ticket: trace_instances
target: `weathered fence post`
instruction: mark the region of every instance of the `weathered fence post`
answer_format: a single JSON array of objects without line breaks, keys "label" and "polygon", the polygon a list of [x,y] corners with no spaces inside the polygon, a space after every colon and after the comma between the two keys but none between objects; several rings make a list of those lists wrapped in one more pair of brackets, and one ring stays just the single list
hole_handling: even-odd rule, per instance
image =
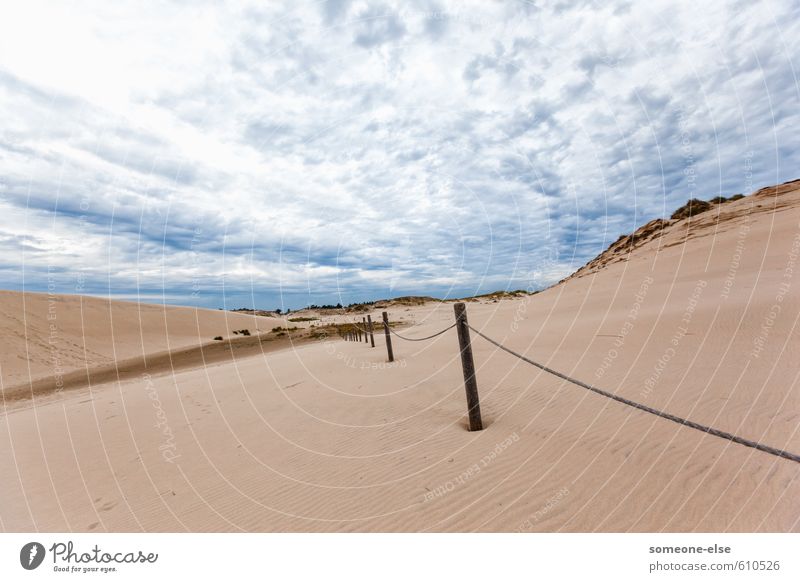
[{"label": "weathered fence post", "polygon": [[390,331],[388,319],[388,315],[385,310],[382,314],[386,342],[388,357],[388,361],[391,362],[394,360],[392,347]]},{"label": "weathered fence post", "polygon": [[368,322],[367,326],[369,333],[371,345],[371,347],[375,347],[374,337],[373,326],[371,318],[371,315],[367,314],[367,322]]},{"label": "weathered fence post", "polygon": [[369,343],[368,331],[366,319],[365,317],[362,317],[362,324],[364,331],[364,339],[365,343]]},{"label": "weathered fence post", "polygon": [[469,417],[469,431],[482,431],[482,424],[478,392],[466,310],[465,303],[455,303],[454,308],[462,363]]}]

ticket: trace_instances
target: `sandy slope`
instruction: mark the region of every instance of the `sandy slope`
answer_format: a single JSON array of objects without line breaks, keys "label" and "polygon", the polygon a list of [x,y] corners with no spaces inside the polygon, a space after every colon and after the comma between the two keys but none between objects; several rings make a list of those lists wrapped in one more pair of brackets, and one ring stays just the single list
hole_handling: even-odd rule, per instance
[{"label": "sandy slope", "polygon": [[283,319],[246,315],[223,311],[111,301],[93,297],[0,291],[0,329],[4,348],[0,356],[0,380],[5,393],[49,377],[55,383],[57,377],[104,367],[115,367],[128,360],[211,343],[214,336],[233,337],[231,331],[248,328],[253,333],[285,324]]},{"label": "sandy slope", "polygon": [[[474,531],[800,531],[800,465],[694,431],[608,400],[542,372],[472,337],[486,430],[475,434],[465,431],[465,403],[454,329],[427,343],[394,342],[397,363],[386,366],[382,334],[375,349],[338,339],[153,377],[146,376],[62,393],[26,406],[12,405],[0,419],[0,527],[7,530],[287,531]],[[620,260],[528,298],[467,304],[471,323],[509,346],[562,371],[635,400],[781,448],[800,453],[800,342],[798,336],[800,268],[800,191],[792,190],[730,203],[717,216],[703,215],[676,223]],[[413,337],[431,333],[453,322],[452,303],[390,308],[390,316],[417,322],[400,332]],[[136,325],[136,307],[126,303],[127,325],[115,317],[114,334]],[[126,331],[134,345],[117,346],[135,355],[143,343]],[[198,337],[187,331],[186,342],[214,333],[211,321]],[[110,357],[98,335],[97,362]],[[165,344],[157,331],[143,345]],[[24,339],[12,348],[24,356]],[[41,341],[41,327],[27,341]]]}]

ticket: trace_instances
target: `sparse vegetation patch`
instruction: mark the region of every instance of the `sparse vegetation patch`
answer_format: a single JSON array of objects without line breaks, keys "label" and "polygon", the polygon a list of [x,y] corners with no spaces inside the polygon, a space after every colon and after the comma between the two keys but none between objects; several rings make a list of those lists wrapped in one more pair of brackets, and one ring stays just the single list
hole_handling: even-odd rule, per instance
[{"label": "sparse vegetation patch", "polygon": [[711,203],[702,200],[696,199],[691,199],[683,206],[679,208],[671,215],[671,219],[678,220],[691,217],[706,211],[712,207]]},{"label": "sparse vegetation patch", "polygon": [[299,329],[299,328],[295,326],[284,328],[280,326],[279,326],[272,328],[271,332],[273,333],[277,333],[279,335],[284,335],[286,334],[282,332],[295,331]]}]

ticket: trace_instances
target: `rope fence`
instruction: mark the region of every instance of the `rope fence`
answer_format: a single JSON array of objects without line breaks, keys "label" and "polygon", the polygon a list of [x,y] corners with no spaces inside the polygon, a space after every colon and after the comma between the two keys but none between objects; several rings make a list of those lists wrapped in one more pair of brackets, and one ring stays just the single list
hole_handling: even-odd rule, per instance
[{"label": "rope fence", "polygon": [[525,362],[539,368],[544,371],[583,388],[626,405],[702,432],[774,455],[800,463],[800,455],[796,454],[763,444],[711,427],[656,409],[601,389],[573,378],[528,358],[510,349],[476,329],[470,326],[470,329],[483,339]]},{"label": "rope fence", "polygon": [[432,339],[438,336],[455,327],[457,323],[451,325],[429,336],[424,337],[420,338],[412,338],[406,337],[398,333],[390,328],[390,332],[400,339],[407,341],[424,341]]},{"label": "rope fence", "polygon": [[[403,336],[390,328],[387,311],[382,313],[389,362],[394,361],[391,334],[405,341],[426,341],[439,336],[453,328],[457,327],[467,401],[470,431],[482,430],[482,424],[476,377],[471,347],[470,330],[483,339],[503,351],[527,363],[561,379],[599,395],[633,408],[695,430],[788,460],[800,463],[800,455],[755,441],[660,410],[615,394],[574,378],[529,358],[503,345],[469,324],[464,303],[454,304],[456,322],[429,336],[417,338]],[[357,324],[353,324],[353,331],[344,333],[343,337],[350,341],[361,341],[362,330],[366,340],[375,348],[371,317],[367,317],[363,331]]]}]

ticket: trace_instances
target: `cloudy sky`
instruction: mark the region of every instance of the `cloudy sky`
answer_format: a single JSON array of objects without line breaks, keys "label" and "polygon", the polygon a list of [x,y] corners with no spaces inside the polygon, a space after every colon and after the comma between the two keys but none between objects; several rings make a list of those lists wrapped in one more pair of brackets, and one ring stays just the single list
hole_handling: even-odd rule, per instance
[{"label": "cloudy sky", "polygon": [[622,234],[671,211],[690,197],[729,195],[800,177],[800,12],[795,1],[654,2],[384,2],[335,0],[316,2],[263,2],[218,6],[216,2],[21,2],[0,9],[0,288],[94,294],[215,307],[299,307],[308,303],[346,302],[406,294],[463,295],[498,289],[542,287],[573,271]]}]

